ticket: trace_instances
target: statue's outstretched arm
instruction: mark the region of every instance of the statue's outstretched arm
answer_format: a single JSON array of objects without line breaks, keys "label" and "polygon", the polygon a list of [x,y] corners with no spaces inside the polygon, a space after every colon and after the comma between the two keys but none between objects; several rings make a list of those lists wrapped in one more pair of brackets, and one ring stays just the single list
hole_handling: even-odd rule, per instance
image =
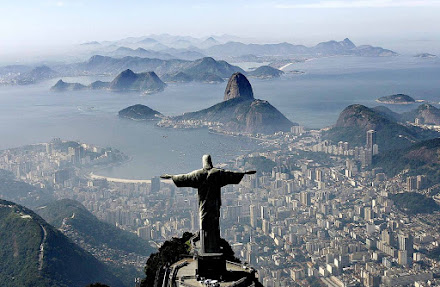
[{"label": "statue's outstretched arm", "polygon": [[205,174],[200,170],[196,170],[187,174],[179,174],[175,175],[165,174],[161,175],[160,178],[165,179],[172,179],[174,183],[177,187],[189,187],[198,188],[202,181],[206,178],[206,173],[204,178],[203,176]]},{"label": "statue's outstretched arm", "polygon": [[250,171],[245,171],[244,174],[250,174],[248,175],[252,174],[255,174],[256,172],[256,170],[248,170]]}]

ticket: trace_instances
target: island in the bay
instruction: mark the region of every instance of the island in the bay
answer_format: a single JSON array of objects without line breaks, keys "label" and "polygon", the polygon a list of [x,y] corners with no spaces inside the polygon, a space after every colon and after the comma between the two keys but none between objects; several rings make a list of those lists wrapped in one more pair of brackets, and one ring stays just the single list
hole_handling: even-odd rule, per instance
[{"label": "island in the bay", "polygon": [[[291,127],[298,124],[293,123],[267,101],[254,98],[252,87],[247,78],[241,73],[238,72],[231,75],[226,88],[223,101],[208,108],[198,111],[185,113],[182,115],[171,117],[165,117],[157,124],[162,127],[183,128],[194,128],[207,127],[213,131],[230,134],[240,133],[241,134],[272,134],[276,132],[283,132],[290,131]],[[118,115],[137,120],[142,119],[151,118],[152,111],[149,107],[141,105],[136,105],[120,111]],[[134,108],[137,112],[132,112]],[[131,111],[128,116],[126,115]]]},{"label": "island in the bay", "polygon": [[137,105],[130,106],[118,112],[119,117],[128,119],[141,121],[148,120],[159,120],[164,117],[161,113],[144,105],[139,104],[135,104]]},{"label": "island in the bay", "polygon": [[413,57],[422,58],[436,58],[437,56],[433,54],[427,53],[421,53],[417,54]]},{"label": "island in the bay", "polygon": [[395,94],[378,98],[376,101],[380,103],[389,104],[411,104],[416,102],[416,100],[410,96],[405,94],[402,94],[398,93],[400,94]]},{"label": "island in the bay", "polygon": [[53,91],[83,90],[88,89],[94,90],[101,89],[107,89],[113,91],[132,91],[141,92],[147,94],[163,91],[166,85],[156,74],[155,72],[136,73],[129,69],[128,69],[118,74],[111,82],[96,81],[87,86],[79,83],[66,83],[61,79],[50,89]]}]

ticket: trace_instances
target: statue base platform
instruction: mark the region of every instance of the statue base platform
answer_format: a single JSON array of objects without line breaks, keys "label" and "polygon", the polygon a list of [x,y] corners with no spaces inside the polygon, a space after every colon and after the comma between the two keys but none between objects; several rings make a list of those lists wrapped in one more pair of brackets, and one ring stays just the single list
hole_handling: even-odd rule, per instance
[{"label": "statue base platform", "polygon": [[199,253],[197,256],[197,276],[213,279],[219,279],[226,271],[226,261],[222,253]]}]

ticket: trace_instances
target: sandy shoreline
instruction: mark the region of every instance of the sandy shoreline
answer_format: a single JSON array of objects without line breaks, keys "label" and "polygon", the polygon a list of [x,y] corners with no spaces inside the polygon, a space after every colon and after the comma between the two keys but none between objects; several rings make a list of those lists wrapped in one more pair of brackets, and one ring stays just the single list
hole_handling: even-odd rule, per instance
[{"label": "sandy shoreline", "polygon": [[[139,179],[141,180],[134,179],[130,179],[116,178],[104,176],[96,175],[91,172],[89,175],[90,179],[104,179],[110,182],[121,183],[135,183],[139,184],[144,183],[151,184],[151,179]],[[162,182],[167,182],[171,183],[173,181],[171,180],[167,180],[161,179]]]}]

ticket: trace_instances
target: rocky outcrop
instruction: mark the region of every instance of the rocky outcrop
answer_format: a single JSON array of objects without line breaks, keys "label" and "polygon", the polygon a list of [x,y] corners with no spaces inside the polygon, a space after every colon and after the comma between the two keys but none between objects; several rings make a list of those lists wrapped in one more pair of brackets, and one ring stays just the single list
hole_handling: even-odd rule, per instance
[{"label": "rocky outcrop", "polygon": [[160,80],[160,79],[154,72],[136,73],[128,69],[119,74],[110,84],[109,89],[119,91],[130,91],[153,92],[157,92],[161,91],[165,88],[166,84]]},{"label": "rocky outcrop", "polygon": [[271,134],[281,131],[289,131],[294,124],[279,111],[268,102],[263,100],[254,99],[252,88],[246,77],[240,73],[234,73],[229,80],[225,92],[224,101],[208,108],[196,112],[186,113],[181,116],[171,118],[171,120],[176,122],[193,120],[214,123],[218,123],[222,131],[254,134],[258,133]]},{"label": "rocky outcrop", "polygon": [[255,70],[248,73],[248,76],[262,79],[266,79],[277,78],[281,76],[284,72],[278,69],[274,68],[270,66],[261,66],[256,69]]},{"label": "rocky outcrop", "polygon": [[241,73],[237,72],[232,75],[228,81],[224,95],[224,100],[226,101],[231,99],[238,98],[248,100],[253,100],[254,98],[253,91],[251,85],[246,77]]},{"label": "rocky outcrop", "polygon": [[88,89],[95,90],[104,89],[108,89],[114,91],[138,91],[144,93],[149,93],[160,92],[167,86],[154,72],[136,73],[128,69],[119,74],[115,79],[111,82],[96,81],[87,86],[77,83],[67,83],[61,80],[58,81],[50,90],[57,91],[80,90]]},{"label": "rocky outcrop", "polygon": [[83,90],[88,88],[88,87],[79,83],[70,83],[64,82],[61,78],[55,85],[51,87],[51,90],[54,91],[70,91]]},{"label": "rocky outcrop", "polygon": [[134,120],[159,120],[159,119],[164,116],[159,112],[150,108],[147,106],[139,104],[131,106],[130,106],[118,112],[120,118],[126,118]]},{"label": "rocky outcrop", "polygon": [[377,99],[376,101],[381,103],[390,104],[408,104],[415,103],[415,99],[407,95],[403,94],[393,94],[395,95],[384,96]]}]

